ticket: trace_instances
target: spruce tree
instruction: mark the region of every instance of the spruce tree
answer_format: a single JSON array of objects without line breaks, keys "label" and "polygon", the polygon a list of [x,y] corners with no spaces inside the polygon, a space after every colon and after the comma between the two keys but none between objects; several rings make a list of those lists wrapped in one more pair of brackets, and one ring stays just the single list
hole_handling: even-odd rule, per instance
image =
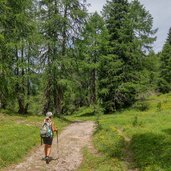
[{"label": "spruce tree", "polygon": [[[126,107],[134,103],[136,96],[139,90],[139,85],[141,77],[141,71],[144,69],[143,62],[145,55],[145,51],[148,47],[156,38],[150,38],[150,36],[156,33],[152,31],[152,19],[150,14],[140,5],[138,1],[134,1],[140,10],[147,12],[144,14],[136,12],[136,7],[134,10],[134,5],[132,5],[126,0],[111,0],[113,1],[108,1],[103,10],[103,14],[110,36],[109,42],[110,47],[109,51],[108,60],[104,61],[103,67],[102,68],[100,85],[101,89],[101,97],[103,105],[106,109],[106,112],[114,111],[121,108]],[[142,23],[135,24],[137,19],[140,19]],[[147,22],[149,22],[148,25],[142,25]],[[138,35],[137,36],[137,32],[142,34]],[[148,26],[148,28],[145,27]]]},{"label": "spruce tree", "polygon": [[160,78],[158,82],[158,90],[163,93],[168,93],[171,89],[171,27],[169,30],[168,36],[164,45],[162,51],[160,55],[160,59],[161,63],[160,68]]}]

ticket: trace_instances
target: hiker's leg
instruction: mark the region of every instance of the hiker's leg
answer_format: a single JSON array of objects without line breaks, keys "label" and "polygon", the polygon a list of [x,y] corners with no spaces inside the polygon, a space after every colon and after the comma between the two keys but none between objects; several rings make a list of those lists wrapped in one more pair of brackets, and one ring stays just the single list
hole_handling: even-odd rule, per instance
[{"label": "hiker's leg", "polygon": [[53,139],[53,137],[50,137],[48,140],[47,152],[47,156],[50,156],[51,152],[51,148]]},{"label": "hiker's leg", "polygon": [[47,145],[47,156],[50,156],[51,152],[51,145]]},{"label": "hiker's leg", "polygon": [[46,144],[45,143],[44,148],[45,157],[49,155],[47,155],[48,151],[48,144]]},{"label": "hiker's leg", "polygon": [[45,156],[46,164],[49,164],[50,158],[49,157],[50,153],[50,149],[51,145],[46,144],[45,147]]}]

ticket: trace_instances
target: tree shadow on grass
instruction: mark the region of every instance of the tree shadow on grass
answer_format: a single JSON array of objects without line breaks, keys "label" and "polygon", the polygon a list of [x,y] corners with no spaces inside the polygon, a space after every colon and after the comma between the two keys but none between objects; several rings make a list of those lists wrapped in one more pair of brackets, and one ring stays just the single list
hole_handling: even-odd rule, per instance
[{"label": "tree shadow on grass", "polygon": [[166,129],[162,130],[164,132],[168,134],[169,135],[171,135],[171,127],[170,129]]},{"label": "tree shadow on grass", "polygon": [[157,165],[158,166],[162,169],[166,169],[171,168],[171,139],[169,139],[169,137],[162,134],[146,133],[142,134],[137,134],[133,136],[131,142],[130,147],[133,153],[133,159],[137,167],[144,169],[145,167]]},{"label": "tree shadow on grass", "polygon": [[69,123],[74,123],[74,121],[70,120],[67,118],[63,116],[58,116],[56,117],[63,121]]},{"label": "tree shadow on grass", "polygon": [[95,116],[95,113],[93,112],[88,112],[90,113],[86,113],[79,116],[80,117],[90,117]]}]

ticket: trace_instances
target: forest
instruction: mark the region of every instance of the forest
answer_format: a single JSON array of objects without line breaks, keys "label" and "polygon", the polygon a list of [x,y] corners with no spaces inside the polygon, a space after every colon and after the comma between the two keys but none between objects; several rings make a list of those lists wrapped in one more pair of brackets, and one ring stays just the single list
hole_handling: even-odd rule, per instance
[{"label": "forest", "polygon": [[37,114],[45,114],[48,110],[52,111],[57,115],[69,115],[73,113],[83,106],[92,106],[95,110],[100,108],[105,113],[109,113],[124,109],[134,104],[139,99],[143,100],[148,92],[166,93],[170,91],[170,66],[171,32],[169,31],[167,40],[165,42],[162,51],[156,54],[152,47],[153,43],[156,39],[157,28],[153,30],[153,17],[138,0],[130,2],[126,0],[117,0],[107,1],[103,8],[102,12],[88,13],[89,4],[84,1],[72,0],[4,0],[0,2],[0,107],[4,109],[9,109],[17,112],[20,114],[32,113]]},{"label": "forest", "polygon": [[[107,0],[101,12],[89,12],[90,4],[83,0],[0,0],[0,145],[0,169],[11,167],[5,171],[18,169],[25,170],[39,168],[39,170],[58,170],[58,168],[66,167],[70,170],[75,165],[73,170],[86,171],[171,171],[171,129],[170,125],[171,121],[170,113],[171,105],[171,27],[168,31],[167,37],[160,52],[155,52],[153,44],[157,39],[156,35],[158,28],[153,28],[153,17],[139,0]],[[38,146],[40,137],[39,132],[44,116],[49,111],[53,113],[55,122],[60,133],[59,140],[60,148],[55,146],[59,159],[53,161],[47,166],[39,159],[41,150]],[[10,165],[19,163],[30,153],[33,157],[15,169]],[[86,144],[87,147],[80,146],[75,149],[78,144],[90,143],[92,139],[92,144]],[[82,151],[83,159],[81,163],[79,154],[72,154]],[[38,150],[33,156],[30,152],[33,148]],[[65,164],[60,166],[60,161]]]}]

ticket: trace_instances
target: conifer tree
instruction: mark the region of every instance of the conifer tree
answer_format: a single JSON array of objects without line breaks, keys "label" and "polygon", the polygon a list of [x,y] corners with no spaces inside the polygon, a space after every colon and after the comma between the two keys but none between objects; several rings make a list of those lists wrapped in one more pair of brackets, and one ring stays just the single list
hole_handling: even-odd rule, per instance
[{"label": "conifer tree", "polygon": [[[79,89],[81,89],[82,90],[80,94],[83,98],[82,101],[84,101],[84,104],[88,105],[92,104],[96,104],[98,100],[98,94],[99,90],[98,86],[99,80],[99,72],[101,60],[102,59],[104,54],[107,53],[108,36],[108,32],[103,19],[96,11],[94,14],[90,15],[85,25],[85,27],[81,35],[81,38],[77,43],[80,56],[79,59],[79,70],[81,77],[78,78],[81,80]],[[84,97],[82,96],[84,93]],[[84,77],[81,76],[84,75]]]},{"label": "conifer tree", "polygon": [[9,74],[5,81],[11,85],[7,87],[11,89],[12,89],[13,93],[10,92],[10,96],[15,95],[13,96],[17,99],[18,105],[19,107],[18,112],[22,114],[27,112],[29,105],[29,101],[28,103],[27,98],[29,94],[28,92],[30,88],[28,88],[29,86],[28,75],[27,73],[29,69],[28,70],[29,63],[30,63],[28,59],[31,57],[31,51],[32,51],[29,46],[32,39],[31,37],[33,34],[35,30],[33,18],[31,13],[33,5],[32,1],[15,1],[11,0],[9,1],[7,0],[5,3],[5,18],[3,28],[4,42],[4,46],[2,60],[3,58],[5,62],[5,68],[9,65],[10,67],[6,70],[9,70],[10,76]]},{"label": "conifer tree", "polygon": [[79,36],[79,34],[85,15],[85,8],[84,3],[77,0],[72,1],[70,0],[59,0],[61,1],[54,0],[46,1],[42,0],[40,3],[40,15],[42,22],[43,20],[42,27],[42,34],[45,40],[43,48],[41,60],[43,60],[45,65],[45,81],[44,79],[45,85],[45,99],[43,113],[45,113],[49,110],[53,111],[57,114],[63,113],[65,102],[65,93],[70,83],[71,75],[71,60],[72,62],[71,56],[74,44],[75,38]]},{"label": "conifer tree", "polygon": [[10,70],[10,59],[8,54],[7,56],[6,43],[9,41],[6,38],[5,30],[6,20],[6,15],[9,10],[8,10],[7,6],[6,1],[0,1],[0,35],[0,78],[1,82],[0,87],[0,108],[6,108],[7,103],[9,96],[10,92],[9,94],[10,87],[9,82],[6,80],[9,80]]},{"label": "conifer tree", "polygon": [[168,93],[171,89],[171,27],[169,30],[168,36],[164,45],[162,51],[160,55],[160,59],[161,63],[160,68],[160,78],[158,82],[158,90],[163,93]]},{"label": "conifer tree", "polygon": [[[106,2],[108,3],[104,6],[103,15],[106,22],[107,27],[109,31],[110,37],[109,41],[110,47],[108,58],[108,60],[104,62],[104,66],[106,66],[102,68],[102,73],[100,85],[101,89],[101,97],[103,104],[106,109],[106,112],[114,111],[120,108],[126,107],[132,104],[135,100],[138,90],[140,80],[141,72],[143,68],[143,59],[145,55],[144,49],[146,49],[150,43],[151,43],[156,39],[150,38],[151,34],[156,33],[152,31],[152,21],[151,16],[137,1],[133,2],[138,6],[139,10],[141,9],[147,13],[144,14],[136,12],[136,7],[134,10],[134,5],[130,5],[127,0],[112,0]],[[137,25],[135,24],[137,19],[142,21]],[[148,28],[144,28],[147,26],[143,23],[148,23]],[[142,33],[138,36],[137,33]],[[139,27],[143,25],[145,27]]]}]

